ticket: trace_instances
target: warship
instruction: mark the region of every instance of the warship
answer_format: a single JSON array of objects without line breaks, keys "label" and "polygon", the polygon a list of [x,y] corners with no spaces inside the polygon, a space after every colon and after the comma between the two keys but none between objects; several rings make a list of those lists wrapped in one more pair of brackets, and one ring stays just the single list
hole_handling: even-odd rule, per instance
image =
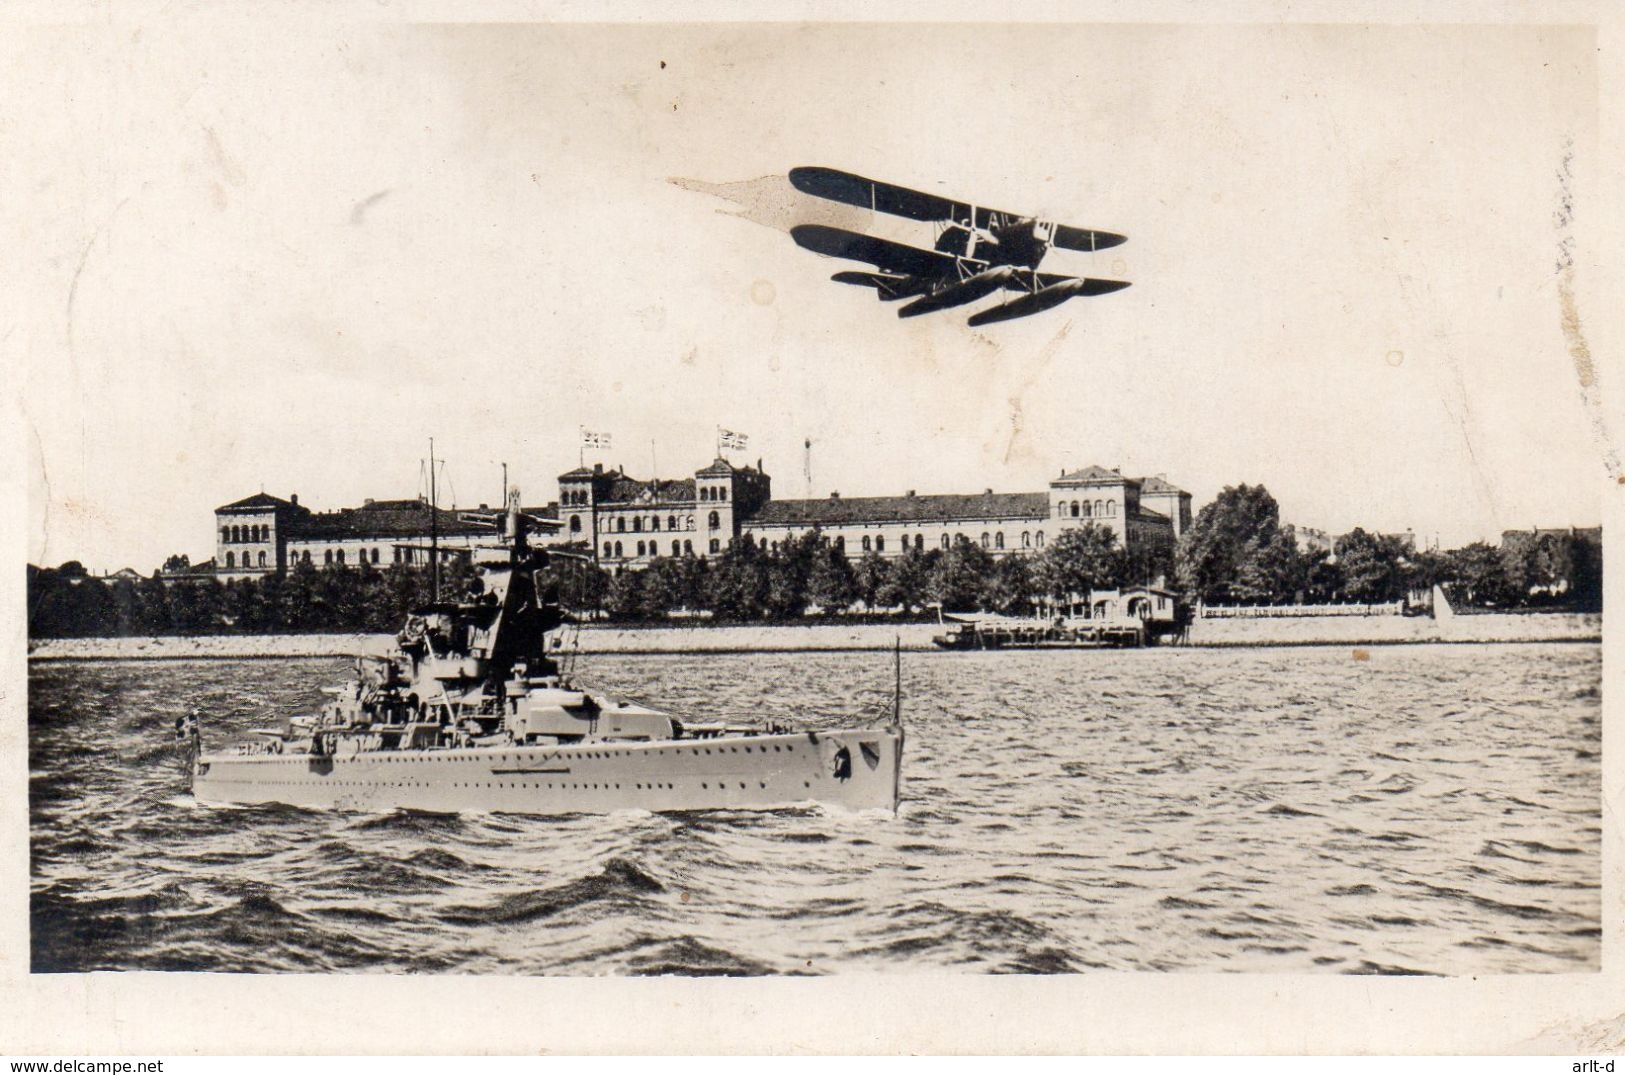
[{"label": "warship", "polygon": [[205,750],[196,712],[176,722],[197,802],[214,804],[280,804],[354,810],[484,811],[550,815],[636,810],[651,812],[775,808],[815,802],[857,810],[898,808],[903,745],[899,661],[890,713],[867,726],[798,729],[767,719],[749,723],[687,720],[647,705],[583,688],[549,652],[548,637],[571,621],[537,576],[556,555],[527,541],[527,529],[558,525],[523,513],[515,490],[501,513],[490,518],[495,542],[473,549],[475,575],[469,593],[415,610],[387,652],[358,657],[353,681],[335,689],[318,713],[291,718],[283,727],[255,729],[250,739],[220,750]]}]

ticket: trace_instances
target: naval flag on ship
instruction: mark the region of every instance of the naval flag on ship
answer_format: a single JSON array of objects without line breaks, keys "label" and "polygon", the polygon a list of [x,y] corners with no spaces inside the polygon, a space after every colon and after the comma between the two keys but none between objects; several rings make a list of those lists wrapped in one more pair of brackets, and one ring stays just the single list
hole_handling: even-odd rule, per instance
[{"label": "naval flag on ship", "polygon": [[611,434],[606,432],[598,432],[590,431],[581,426],[582,445],[587,447],[606,448],[611,447]]},{"label": "naval flag on ship", "polygon": [[719,446],[724,449],[735,450],[744,450],[747,446],[748,437],[744,434],[719,428],[718,433]]}]

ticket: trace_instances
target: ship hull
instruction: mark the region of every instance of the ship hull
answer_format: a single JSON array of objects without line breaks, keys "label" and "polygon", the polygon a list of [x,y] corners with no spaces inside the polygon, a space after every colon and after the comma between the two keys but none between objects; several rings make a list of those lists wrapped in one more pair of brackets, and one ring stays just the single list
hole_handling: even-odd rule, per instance
[{"label": "ship hull", "polygon": [[483,811],[551,815],[637,810],[656,812],[725,809],[768,809],[812,801],[852,809],[895,809],[898,801],[903,734],[897,727],[643,742],[592,742],[568,746],[517,746],[452,749],[367,751],[335,754],[203,754],[194,765],[193,793],[200,803],[270,803],[366,811],[413,809],[441,812]]}]

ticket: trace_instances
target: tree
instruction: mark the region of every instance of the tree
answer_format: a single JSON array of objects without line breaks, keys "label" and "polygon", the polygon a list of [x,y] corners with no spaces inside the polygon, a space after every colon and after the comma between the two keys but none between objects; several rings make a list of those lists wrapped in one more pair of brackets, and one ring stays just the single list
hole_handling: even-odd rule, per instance
[{"label": "tree", "polygon": [[1032,601],[1036,591],[1036,582],[1031,560],[1026,556],[1007,556],[995,562],[992,572],[984,581],[981,603],[982,607],[1008,615],[1029,615],[1033,612]]},{"label": "tree", "polygon": [[1341,596],[1344,585],[1344,575],[1340,564],[1331,559],[1328,549],[1308,550],[1301,557],[1305,590],[1304,599],[1307,604],[1325,604],[1334,602]]},{"label": "tree", "polygon": [[1406,589],[1414,592],[1429,591],[1435,586],[1449,582],[1453,578],[1450,558],[1446,553],[1430,549],[1408,555],[1404,573]]},{"label": "tree", "polygon": [[991,571],[992,556],[979,545],[959,534],[947,550],[941,551],[930,576],[929,596],[945,610],[973,610],[980,607],[983,595],[984,581]]},{"label": "tree", "polygon": [[1243,564],[1273,544],[1279,529],[1279,509],[1274,499],[1262,485],[1242,485],[1225,488],[1213,502],[1203,507],[1179,544],[1175,558],[1178,583],[1188,596],[1212,603],[1236,600],[1234,592]]},{"label": "tree", "polygon": [[890,566],[884,558],[872,551],[864,553],[854,569],[855,592],[858,598],[870,609],[877,606],[882,591],[885,587],[890,570]]},{"label": "tree", "polygon": [[606,600],[606,608],[611,618],[620,621],[638,620],[644,616],[643,580],[641,572],[623,569],[611,578]]},{"label": "tree", "polygon": [[1248,550],[1239,559],[1230,593],[1231,599],[1250,604],[1278,604],[1295,602],[1307,588],[1309,561],[1298,552],[1294,531],[1289,527],[1279,529],[1262,546]]},{"label": "tree", "polygon": [[856,582],[851,565],[842,549],[825,544],[814,558],[807,578],[807,598],[827,611],[842,611],[856,599]]},{"label": "tree", "polygon": [[643,573],[641,604],[642,616],[652,619],[659,618],[676,609],[692,607],[696,602],[696,595],[691,588],[692,576],[687,562],[681,558],[655,557]]},{"label": "tree", "polygon": [[1405,595],[1404,548],[1398,539],[1369,533],[1358,528],[1338,539],[1335,546],[1336,555],[1344,576],[1343,594],[1350,600],[1365,603],[1379,603],[1403,599]]},{"label": "tree", "polygon": [[707,604],[718,617],[739,620],[752,620],[761,618],[767,604],[769,574],[761,554],[751,535],[746,535],[731,544],[707,575]]},{"label": "tree", "polygon": [[166,631],[170,624],[170,617],[168,588],[156,572],[152,577],[142,580],[138,587],[138,604],[137,627],[141,633],[156,634]]},{"label": "tree", "polygon": [[1584,535],[1576,533],[1566,536],[1568,572],[1568,594],[1575,608],[1585,611],[1601,611],[1603,594],[1603,570],[1604,566],[1600,541],[1594,541]]},{"label": "tree", "polygon": [[1508,578],[1504,561],[1498,550],[1482,542],[1476,542],[1447,554],[1451,564],[1451,574],[1455,581],[1454,596],[1470,604],[1489,607],[1505,607],[1515,600],[1516,594]]},{"label": "tree", "polygon": [[164,574],[173,574],[184,573],[190,569],[190,561],[188,556],[184,554],[171,554],[164,562],[160,572]]},{"label": "tree", "polygon": [[1121,583],[1124,568],[1122,553],[1112,529],[1091,522],[1079,528],[1062,531],[1039,558],[1037,577],[1039,589],[1050,597],[1060,600],[1086,599],[1092,590],[1115,588]]},{"label": "tree", "polygon": [[877,598],[880,604],[887,606],[899,606],[910,612],[916,611],[929,602],[937,599],[933,586],[936,568],[944,557],[940,552],[925,553],[909,546],[902,555],[891,561],[885,580],[878,589]]}]

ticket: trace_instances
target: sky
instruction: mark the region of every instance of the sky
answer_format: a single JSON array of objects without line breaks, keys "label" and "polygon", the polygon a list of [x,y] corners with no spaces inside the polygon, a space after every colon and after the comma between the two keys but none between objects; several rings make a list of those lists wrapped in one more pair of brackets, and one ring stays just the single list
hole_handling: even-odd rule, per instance
[{"label": "sky", "polygon": [[[449,495],[460,507],[498,500],[503,461],[527,504],[555,499],[557,475],[585,458],[644,477],[688,475],[712,459],[718,426],[750,437],[735,462],[763,461],[779,497],[1040,489],[1061,470],[1096,464],[1167,478],[1206,504],[1227,484],[1264,483],[1290,523],[1330,530],[1409,530],[1450,547],[1523,526],[1596,525],[1609,466],[1605,409],[1573,357],[1589,290],[1596,286],[1597,74],[1589,29],[1539,26],[1013,25],[332,26],[295,34],[243,20],[64,29],[52,48],[10,58],[42,109],[13,180],[39,211],[29,236],[44,269],[21,282],[23,375],[16,383],[28,469],[27,558],[150,571],[170,554],[213,555],[213,508],[262,490],[323,510],[423,492],[422,461],[433,436]],[[1044,270],[1132,280],[1129,289],[976,331],[958,310],[910,320],[829,274],[856,266],[801,251],[775,222],[814,218],[821,207],[789,199],[781,177],[795,165],[823,165],[994,207],[1126,234],[1127,244],[1095,255],[1053,251]],[[747,211],[706,188],[782,196]],[[929,246],[927,226],[858,220]],[[611,433],[613,449],[582,454],[580,428]]]}]

